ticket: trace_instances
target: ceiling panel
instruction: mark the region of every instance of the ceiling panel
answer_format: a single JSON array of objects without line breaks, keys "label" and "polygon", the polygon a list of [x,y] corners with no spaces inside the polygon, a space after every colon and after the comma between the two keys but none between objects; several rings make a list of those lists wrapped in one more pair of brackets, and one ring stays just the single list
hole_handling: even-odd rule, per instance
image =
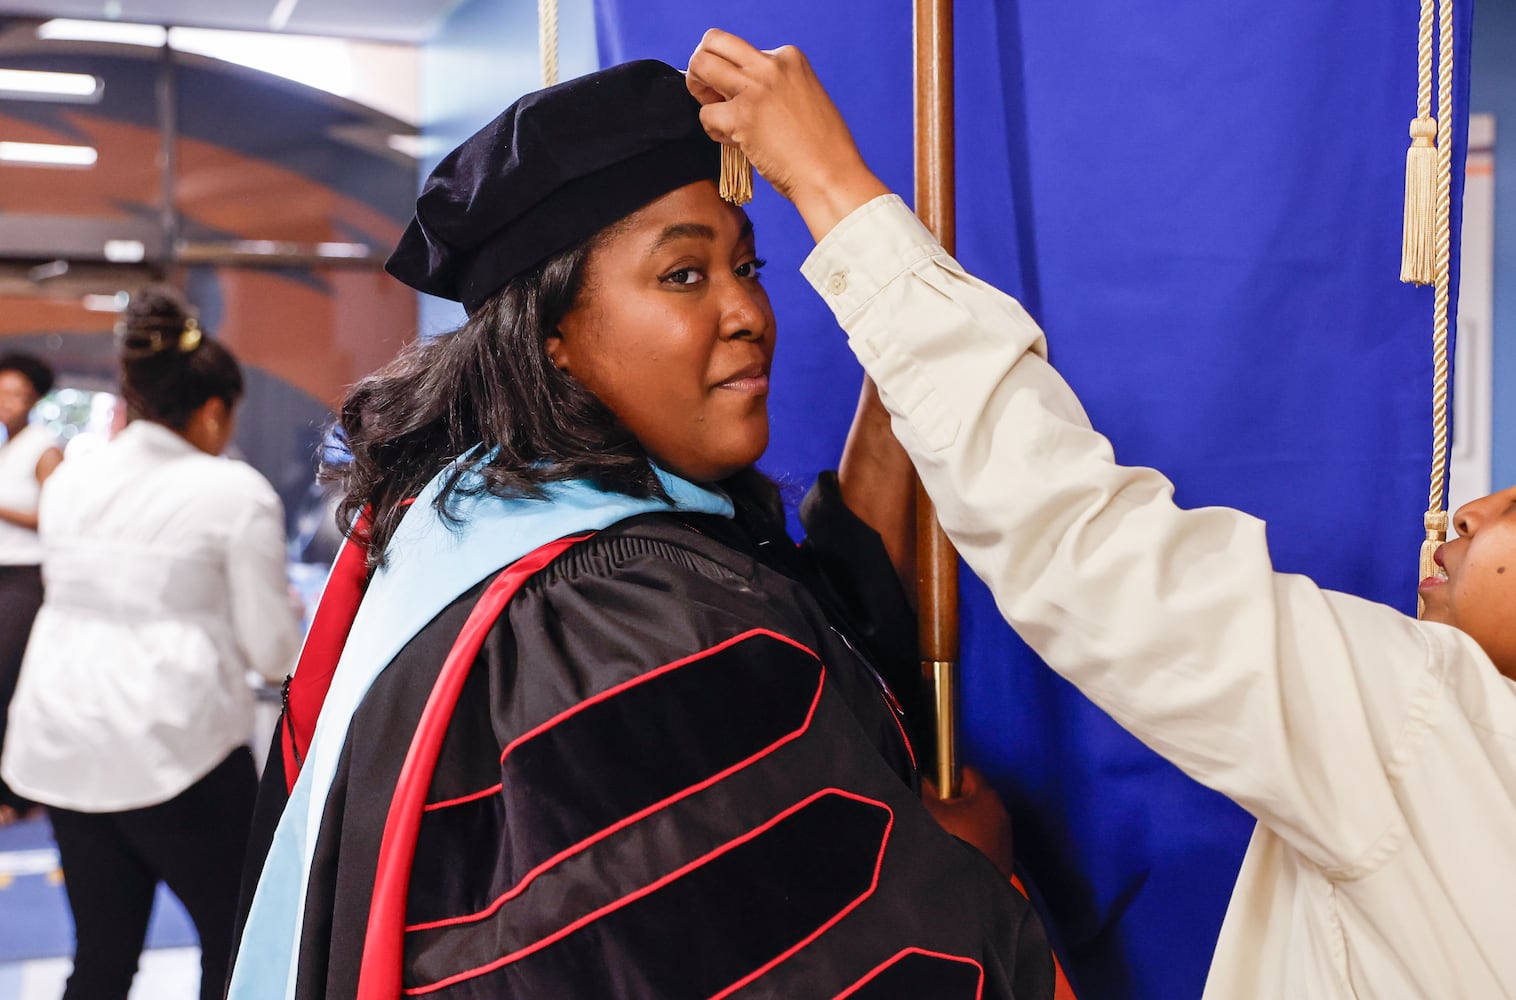
[{"label": "ceiling panel", "polygon": [[[280,0],[0,0],[0,16],[79,18],[263,31],[275,30],[271,21]],[[418,44],[429,39],[441,20],[461,0],[295,0],[283,31]]]}]

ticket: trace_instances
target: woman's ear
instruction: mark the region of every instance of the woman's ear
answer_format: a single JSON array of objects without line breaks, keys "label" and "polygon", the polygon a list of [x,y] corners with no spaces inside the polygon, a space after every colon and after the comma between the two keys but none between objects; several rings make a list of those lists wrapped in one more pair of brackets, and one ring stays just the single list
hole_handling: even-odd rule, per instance
[{"label": "woman's ear", "polygon": [[212,396],[191,414],[181,434],[187,440],[202,451],[212,455],[220,455],[230,440],[233,431],[232,410],[225,400]]},{"label": "woman's ear", "polygon": [[555,333],[546,338],[544,345],[544,349],[551,364],[556,368],[566,374],[571,375],[568,359],[568,350],[563,337],[561,333]]},{"label": "woman's ear", "polygon": [[208,428],[214,431],[219,431],[229,422],[230,410],[226,401],[218,397],[211,397],[201,406]]}]

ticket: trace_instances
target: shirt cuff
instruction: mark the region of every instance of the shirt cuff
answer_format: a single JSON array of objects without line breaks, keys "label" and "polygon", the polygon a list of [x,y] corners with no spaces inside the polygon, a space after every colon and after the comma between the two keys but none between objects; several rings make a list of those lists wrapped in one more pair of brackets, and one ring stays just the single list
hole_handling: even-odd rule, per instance
[{"label": "shirt cuff", "polygon": [[916,217],[897,194],[886,194],[875,198],[851,212],[822,239],[801,266],[802,274],[845,326],[847,320],[878,291],[921,260],[948,255],[928,229]]}]

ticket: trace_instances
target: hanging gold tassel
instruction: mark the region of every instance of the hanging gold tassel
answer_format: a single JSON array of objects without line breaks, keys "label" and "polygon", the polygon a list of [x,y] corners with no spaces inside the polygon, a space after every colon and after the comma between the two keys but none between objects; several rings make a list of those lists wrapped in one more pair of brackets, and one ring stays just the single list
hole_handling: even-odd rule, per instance
[{"label": "hanging gold tassel", "polygon": [[[1437,549],[1446,542],[1449,523],[1449,514],[1444,510],[1426,511],[1424,518],[1426,534],[1420,553],[1420,574],[1417,582],[1440,574],[1440,570],[1434,559]],[[1422,615],[1424,609],[1418,597],[1418,618]]]},{"label": "hanging gold tassel", "polygon": [[1401,281],[1418,285],[1432,284],[1434,280],[1436,184],[1436,147],[1434,142],[1437,131],[1436,118],[1418,117],[1410,125],[1411,144],[1406,155],[1405,191]]},{"label": "hanging gold tassel", "polygon": [[[1420,580],[1438,574],[1434,555],[1446,538],[1449,522],[1446,499],[1446,479],[1452,416],[1450,410],[1450,337],[1453,320],[1451,304],[1451,195],[1452,181],[1454,42],[1454,0],[1423,0],[1419,52],[1418,119],[1435,122],[1436,128],[1432,274],[1435,287],[1433,326],[1433,418],[1432,465],[1428,507],[1423,520],[1426,534],[1420,553]],[[1433,120],[1430,109],[1432,67],[1431,46],[1432,8],[1435,3],[1438,33],[1437,74],[1437,114]],[[1418,600],[1418,617],[1425,613],[1424,603]],[[1415,124],[1411,134],[1420,141]]]},{"label": "hanging gold tassel", "polygon": [[744,205],[752,200],[753,190],[752,167],[744,152],[738,146],[723,144],[721,148],[721,161],[719,187],[719,194],[723,199],[736,206]]}]

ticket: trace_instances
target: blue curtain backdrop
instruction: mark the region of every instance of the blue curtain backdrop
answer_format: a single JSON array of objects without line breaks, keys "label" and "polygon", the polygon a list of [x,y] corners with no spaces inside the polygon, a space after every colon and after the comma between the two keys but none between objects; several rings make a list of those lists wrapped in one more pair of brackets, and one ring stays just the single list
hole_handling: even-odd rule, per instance
[{"label": "blue curtain backdrop", "polygon": [[[1277,567],[1411,611],[1430,461],[1431,292],[1398,282],[1404,151],[1415,99],[1416,0],[1178,0],[1160,5],[1101,0],[958,0],[957,23],[958,255],[970,269],[1020,297],[1049,332],[1050,352],[1124,462],[1154,465],[1172,477],[1181,505],[1229,504],[1267,519]],[[1040,895],[1074,987],[1086,997],[1197,998],[1252,823],[1237,807],[1185,778],[1132,739],[1026,653],[975,581],[965,579],[964,651],[967,756],[990,774],[1013,808],[1020,864]],[[912,192],[911,7],[908,0],[775,0],[715,9],[681,0],[595,0],[602,64],[652,55],[680,66],[712,22],[766,47],[792,43],[805,50],[853,127],[867,160],[897,192]],[[776,434],[764,468],[799,482],[835,464],[855,400],[857,368],[827,311],[794,271],[811,244],[793,210],[761,185],[752,212],[781,329],[772,403]],[[1471,1],[1457,0],[1460,63],[1454,99],[1462,136]]]}]

